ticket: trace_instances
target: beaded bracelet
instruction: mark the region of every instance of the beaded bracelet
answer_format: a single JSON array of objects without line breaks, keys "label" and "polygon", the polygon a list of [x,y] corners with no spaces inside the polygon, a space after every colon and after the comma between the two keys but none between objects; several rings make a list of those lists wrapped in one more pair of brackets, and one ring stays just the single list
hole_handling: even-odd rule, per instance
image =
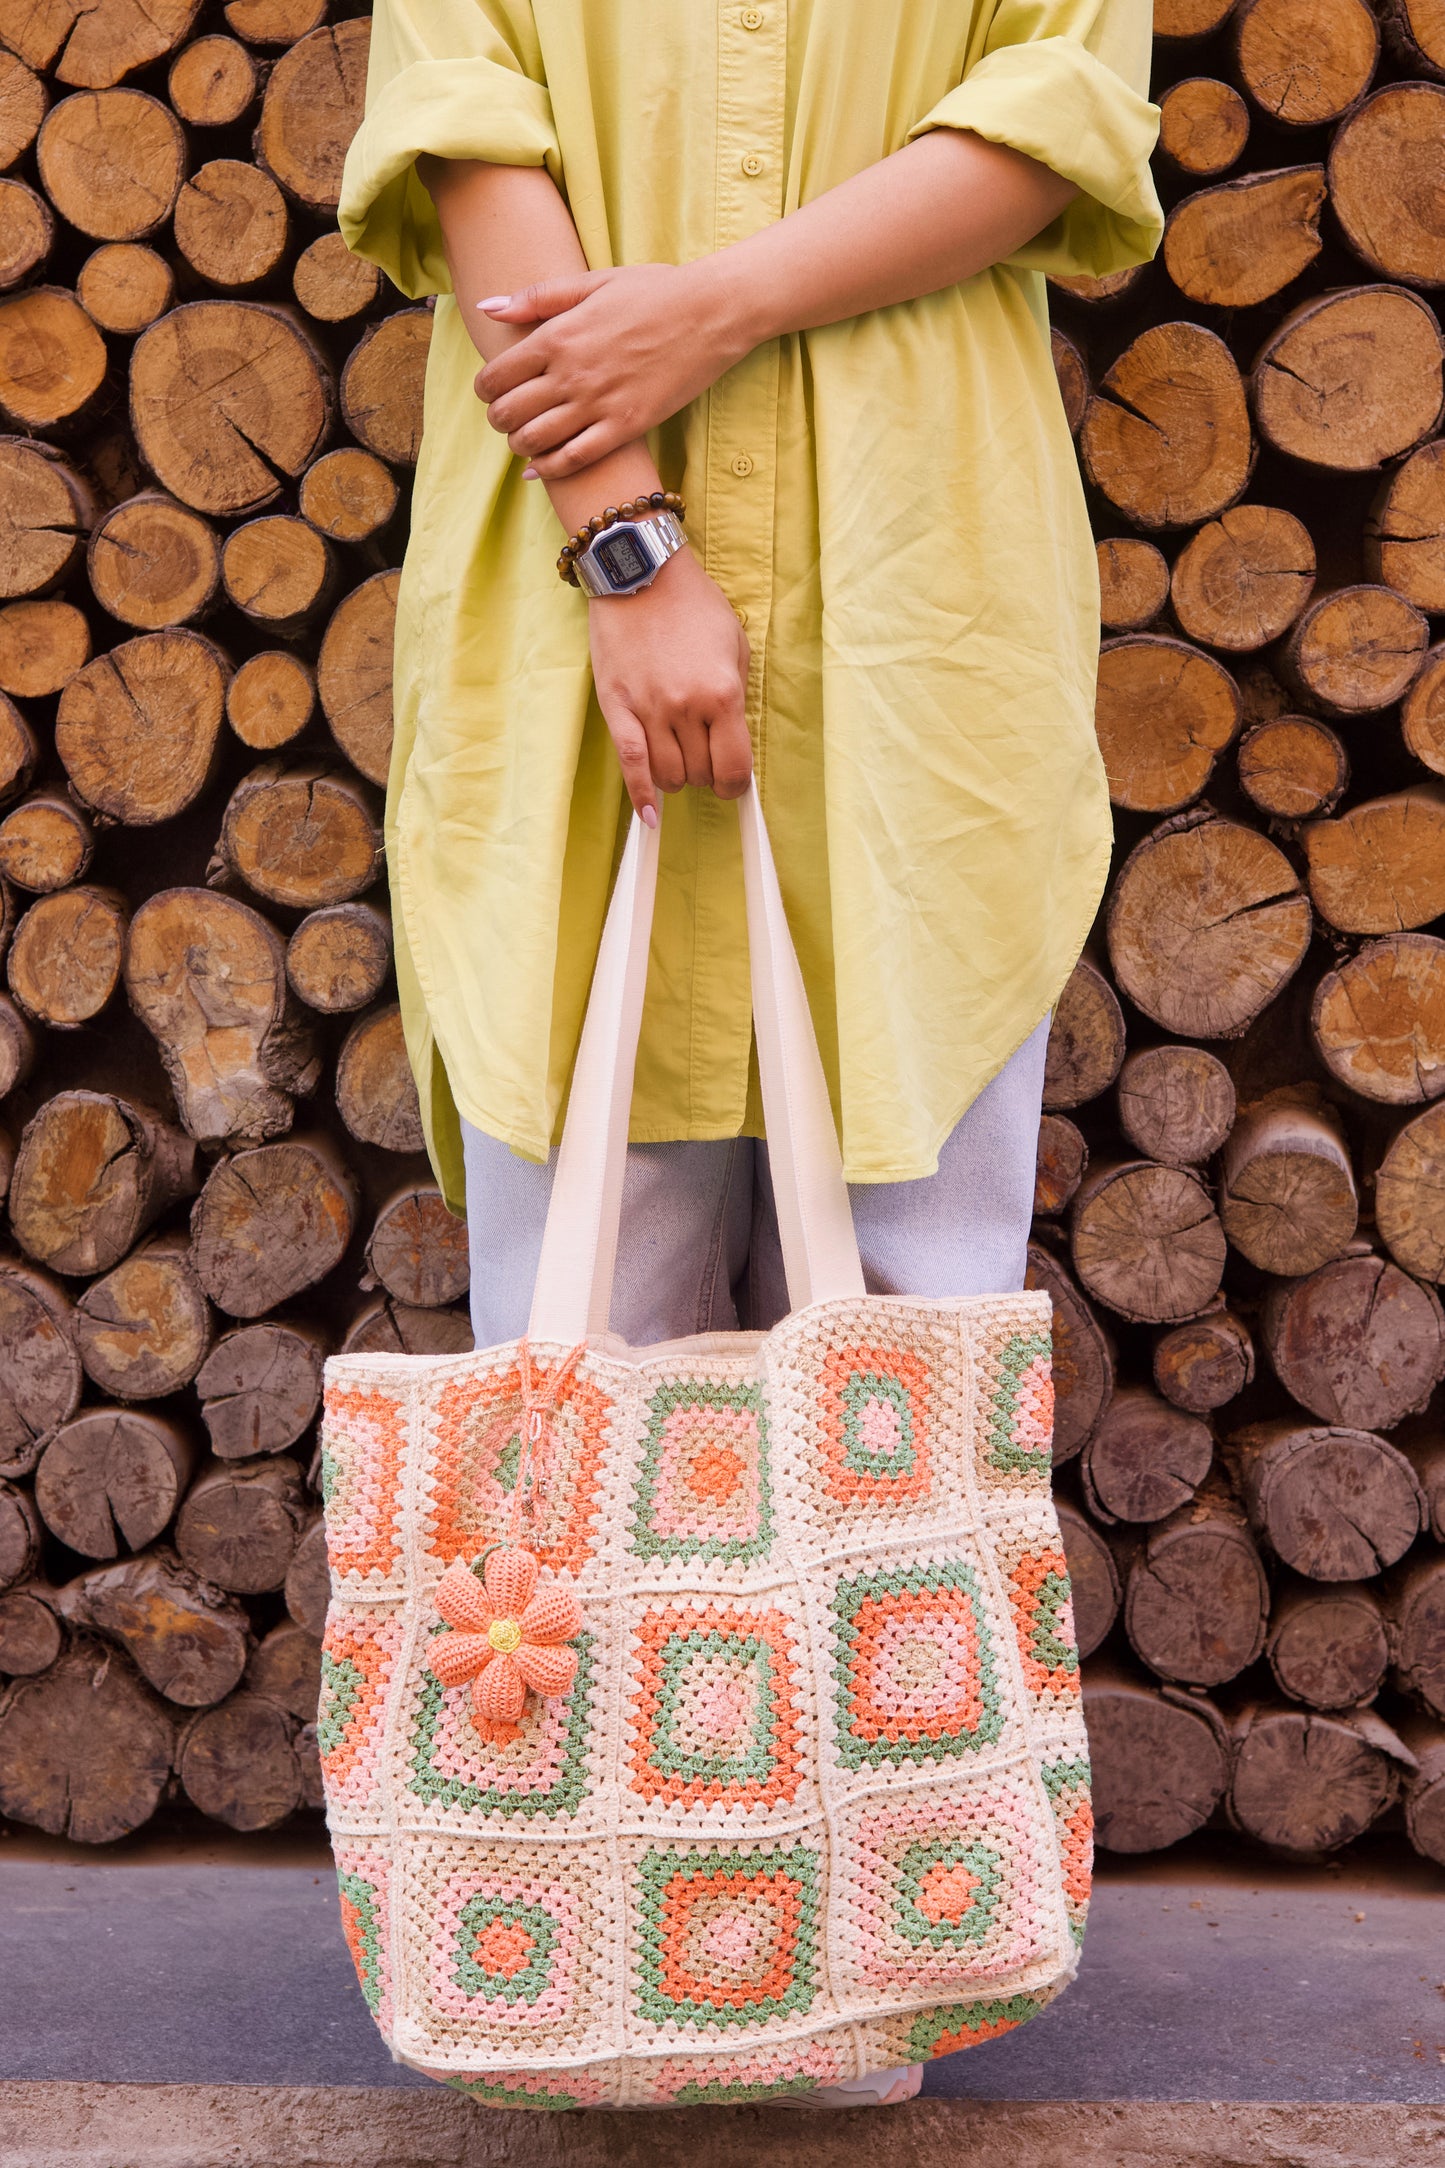
[{"label": "beaded bracelet", "polygon": [[573,562],[596,536],[620,521],[641,519],[653,512],[670,511],[680,522],[686,520],[685,504],[677,492],[656,491],[607,509],[594,517],[567,540],[557,560],[557,571],[564,581],[575,586],[579,585]]}]

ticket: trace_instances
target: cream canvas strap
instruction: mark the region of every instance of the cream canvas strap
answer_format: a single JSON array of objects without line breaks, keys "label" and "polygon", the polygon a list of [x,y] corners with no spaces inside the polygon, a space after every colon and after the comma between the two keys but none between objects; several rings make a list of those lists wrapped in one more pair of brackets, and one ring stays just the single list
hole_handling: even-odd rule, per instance
[{"label": "cream canvas strap", "polygon": [[[542,1247],[528,1337],[571,1345],[607,1330],[616,1253],[635,1061],[643,1010],[661,834],[634,817],[607,916],[581,1037]],[[828,1090],[754,781],[739,804],[755,1029],[770,1163],[791,1308],[863,1293],[863,1280]]]}]

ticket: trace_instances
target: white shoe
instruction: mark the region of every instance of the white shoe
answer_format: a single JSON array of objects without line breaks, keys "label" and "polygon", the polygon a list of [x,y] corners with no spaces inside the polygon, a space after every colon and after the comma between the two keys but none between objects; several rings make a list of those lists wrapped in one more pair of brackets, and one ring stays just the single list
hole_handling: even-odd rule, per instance
[{"label": "white shoe", "polygon": [[872,2073],[819,2088],[804,2094],[785,2096],[778,2104],[806,2108],[840,2109],[901,2104],[916,2098],[921,2088],[923,2065],[916,2064]]}]

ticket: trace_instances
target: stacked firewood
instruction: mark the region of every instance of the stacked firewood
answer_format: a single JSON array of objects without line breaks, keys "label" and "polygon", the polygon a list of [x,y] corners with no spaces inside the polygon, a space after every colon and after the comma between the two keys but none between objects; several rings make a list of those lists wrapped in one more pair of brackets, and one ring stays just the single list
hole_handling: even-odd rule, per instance
[{"label": "stacked firewood", "polygon": [[[175,1795],[241,1829],[268,1825],[317,1800],[314,1728],[325,1581],[314,1446],[322,1357],[335,1348],[465,1348],[466,1238],[429,1179],[395,1005],[378,824],[390,733],[390,641],[430,319],[345,254],[333,225],[341,158],[361,105],[368,24],[323,0],[0,0],[0,664],[0,1095],[10,1232],[0,1282],[0,1812],[92,1842],[121,1836]],[[1445,1311],[1445,939],[1427,929],[1445,916],[1445,655],[1428,622],[1445,608],[1441,171],[1445,169],[1445,19],[1433,0],[1157,0],[1168,238],[1154,267],[1054,289],[1055,354],[1098,529],[1104,625],[1098,723],[1117,813],[1118,859],[1094,942],[1061,1001],[1051,1048],[1032,1275],[1056,1299],[1059,1489],[1075,1586],[1103,1843],[1148,1851],[1215,1820],[1289,1851],[1329,1850],[1379,1822],[1445,1862]]]},{"label": "stacked firewood", "polygon": [[1055,290],[1055,353],[1098,533],[1104,626],[1097,722],[1117,819],[1108,901],[1055,1021],[1040,1155],[1033,1274],[1058,1303],[1059,1479],[1083,1651],[1101,1842],[1121,1851],[1153,1850],[1215,1819],[1288,1852],[1329,1851],[1381,1821],[1445,1864],[1445,1311],[1445,681],[1445,645],[1432,645],[1431,617],[1445,612],[1445,450],[1438,290],[1445,285],[1445,12],[1424,0],[1155,0],[1165,241],[1155,266]]}]

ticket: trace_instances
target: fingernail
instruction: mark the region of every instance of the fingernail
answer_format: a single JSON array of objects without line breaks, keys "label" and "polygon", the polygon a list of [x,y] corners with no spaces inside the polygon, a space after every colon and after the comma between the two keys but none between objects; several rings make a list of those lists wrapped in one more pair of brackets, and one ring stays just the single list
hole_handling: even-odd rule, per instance
[{"label": "fingernail", "polygon": [[640,808],[640,817],[644,824],[651,829],[656,829],[659,824],[658,812],[654,805],[649,804]]},{"label": "fingernail", "polygon": [[528,481],[539,478],[538,470],[531,465],[524,469],[522,478]]},{"label": "fingernail", "polygon": [[476,305],[480,309],[489,311],[503,309],[510,304],[511,297],[507,295],[497,295],[480,300]]}]

